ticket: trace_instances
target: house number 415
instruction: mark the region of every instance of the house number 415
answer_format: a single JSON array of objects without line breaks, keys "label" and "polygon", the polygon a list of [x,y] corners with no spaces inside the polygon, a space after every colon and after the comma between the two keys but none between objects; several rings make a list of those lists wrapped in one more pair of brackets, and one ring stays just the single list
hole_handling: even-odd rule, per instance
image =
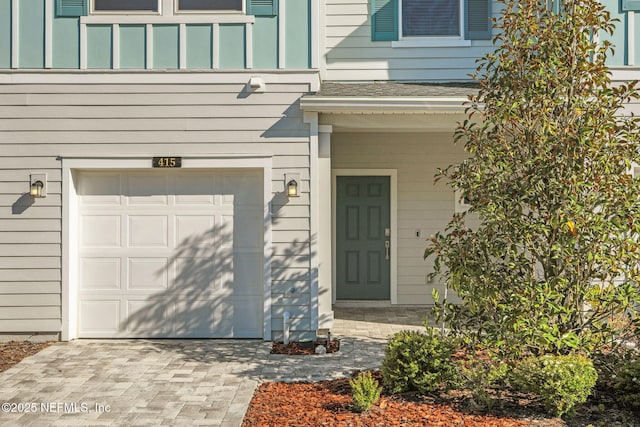
[{"label": "house number 415", "polygon": [[177,168],[181,167],[182,157],[153,157],[152,162],[152,167],[157,168]]}]

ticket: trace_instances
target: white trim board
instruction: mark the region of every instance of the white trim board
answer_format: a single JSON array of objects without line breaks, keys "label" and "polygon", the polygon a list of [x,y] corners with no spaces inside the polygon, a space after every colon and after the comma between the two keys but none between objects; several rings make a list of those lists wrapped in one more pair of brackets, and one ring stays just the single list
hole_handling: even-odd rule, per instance
[{"label": "white trim board", "polygon": [[[114,157],[110,158],[84,157],[61,157],[62,163],[63,214],[62,223],[62,325],[61,338],[63,342],[78,338],[77,286],[78,282],[77,271],[78,237],[76,224],[78,223],[78,198],[76,190],[76,171],[108,169],[115,170],[126,170],[135,169],[154,170],[151,166],[151,156]],[[264,228],[263,291],[263,339],[267,341],[271,340],[271,308],[272,304],[271,289],[272,224],[271,215],[272,181],[272,156],[264,154],[221,156],[206,156],[183,157],[182,169],[263,169]]]},{"label": "white trim board", "polygon": [[[259,72],[255,70],[227,71],[217,71],[213,73],[207,71],[187,70],[142,70],[133,72],[129,70],[113,70],[107,73],[100,70],[90,71],[86,70],[62,71],[56,70],[38,71],[22,70],[18,73],[13,70],[0,70],[0,84],[246,84],[251,77],[261,77],[266,84],[309,84],[309,91],[319,91],[320,83],[318,70],[288,71],[279,71]],[[86,54],[83,59],[86,63]]]},{"label": "white trim board", "polygon": [[337,176],[390,176],[390,226],[391,230],[390,267],[390,301],[392,305],[397,304],[398,296],[398,259],[397,255],[398,233],[398,200],[397,177],[397,169],[332,169],[332,180],[331,186],[332,196],[333,211],[332,220],[332,259],[333,263],[332,280],[332,293],[333,303],[336,304],[336,284],[337,280],[336,265],[336,234],[337,196]]},{"label": "white trim board", "polygon": [[166,16],[156,15],[114,14],[108,15],[93,15],[80,17],[80,24],[177,24],[201,24],[224,23],[235,23],[240,24],[255,23],[255,18],[253,15],[225,14],[172,15]]}]

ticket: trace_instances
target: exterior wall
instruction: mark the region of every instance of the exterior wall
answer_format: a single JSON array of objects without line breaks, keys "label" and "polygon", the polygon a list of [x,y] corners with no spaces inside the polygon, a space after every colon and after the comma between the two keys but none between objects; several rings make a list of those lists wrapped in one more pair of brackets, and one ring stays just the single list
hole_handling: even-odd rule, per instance
[{"label": "exterior wall", "polygon": [[311,30],[318,31],[312,27],[312,6],[316,0],[281,0],[279,16],[256,16],[240,14],[224,14],[182,13],[174,16],[170,6],[163,15],[135,14],[94,15],[72,18],[55,16],[55,0],[0,0],[0,68],[45,69],[276,69],[307,69],[312,67]]},{"label": "exterior wall", "polygon": [[636,42],[640,29],[640,13],[632,11],[622,11],[620,5],[622,3],[617,0],[600,0],[601,3],[605,5],[610,14],[612,19],[617,19],[616,25],[616,29],[613,35],[603,34],[600,35],[601,41],[606,39],[614,44],[615,50],[607,59],[608,65],[612,67],[619,66],[631,66],[640,65],[640,43]]},{"label": "exterior wall", "polygon": [[[418,47],[399,47],[397,42],[371,40],[370,0],[326,0],[322,42],[322,54],[325,62],[323,70],[323,80],[348,81],[400,80],[435,81],[466,81],[476,68],[475,60],[493,49],[491,40],[472,40],[469,46],[439,46],[435,44]],[[609,39],[616,47],[614,54],[608,58],[609,66],[640,65],[640,42],[634,42],[640,30],[640,12],[620,11],[619,0],[601,0],[610,12],[612,17],[621,21],[616,24],[616,31],[612,36],[601,34],[601,39]],[[499,3],[493,3],[492,13],[495,18],[499,15],[500,7]]]},{"label": "exterior wall", "polygon": [[[283,311],[292,313],[292,339],[314,333],[310,289],[309,126],[303,122],[298,100],[302,93],[317,89],[317,73],[261,75],[267,85],[264,93],[248,92],[244,83],[254,74],[222,73],[147,73],[130,74],[60,73],[0,73],[0,155],[3,165],[0,171],[0,333],[47,333],[61,331],[62,186],[60,157],[82,156],[100,158],[170,154],[177,155],[272,154],[272,321],[274,330],[281,330]],[[30,173],[47,173],[47,197],[35,200],[28,195]],[[301,177],[302,195],[288,200],[282,195],[285,173],[298,173]]]},{"label": "exterior wall", "polygon": [[[414,47],[391,47],[397,42],[385,41],[371,41],[370,0],[326,0],[323,53],[326,63],[326,68],[323,72],[323,79],[343,81],[406,80],[433,81],[462,81],[469,80],[468,74],[473,72],[476,67],[475,60],[489,51],[492,45],[490,40],[471,41],[471,46],[455,47],[448,46]],[[494,15],[498,9],[497,3],[493,8]]]},{"label": "exterior wall", "polygon": [[[446,166],[464,159],[465,154],[461,146],[454,145],[451,133],[336,133],[332,134],[331,155],[332,169],[397,169],[398,205],[398,304],[432,304],[431,292],[433,288],[438,288],[443,295],[443,284],[427,283],[426,276],[433,270],[433,259],[423,260],[423,256],[427,237],[444,229],[453,214],[454,206],[454,194],[443,181],[434,186],[433,179],[437,168]],[[420,230],[420,237],[416,237],[416,230]]]}]

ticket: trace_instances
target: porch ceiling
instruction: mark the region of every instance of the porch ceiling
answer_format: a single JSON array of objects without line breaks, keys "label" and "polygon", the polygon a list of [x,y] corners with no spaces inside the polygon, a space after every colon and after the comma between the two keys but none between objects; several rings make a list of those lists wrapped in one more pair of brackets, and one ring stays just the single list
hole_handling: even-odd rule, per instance
[{"label": "porch ceiling", "polygon": [[454,112],[438,113],[430,113],[370,113],[366,114],[360,113],[342,113],[338,114],[328,113],[321,113],[319,119],[319,123],[323,125],[332,125],[334,132],[378,132],[382,131],[399,132],[454,132],[457,123],[464,120],[466,116],[462,112],[452,113]]}]

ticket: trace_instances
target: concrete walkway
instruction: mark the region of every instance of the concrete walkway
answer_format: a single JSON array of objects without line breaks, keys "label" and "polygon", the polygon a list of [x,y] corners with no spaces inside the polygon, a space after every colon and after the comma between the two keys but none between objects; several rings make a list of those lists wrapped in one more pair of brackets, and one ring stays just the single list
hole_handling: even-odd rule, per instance
[{"label": "concrete walkway", "polygon": [[[257,340],[78,340],[66,343],[57,343],[0,374],[0,425],[38,426],[61,425],[194,425],[239,426],[257,385],[263,381],[311,381],[348,376],[355,370],[379,368],[383,357],[384,345],[389,334],[401,329],[420,329],[422,312],[403,309],[338,309],[333,335],[341,338],[341,352],[322,356],[286,356],[269,354],[271,343]],[[386,310],[387,316],[380,315]]]}]

